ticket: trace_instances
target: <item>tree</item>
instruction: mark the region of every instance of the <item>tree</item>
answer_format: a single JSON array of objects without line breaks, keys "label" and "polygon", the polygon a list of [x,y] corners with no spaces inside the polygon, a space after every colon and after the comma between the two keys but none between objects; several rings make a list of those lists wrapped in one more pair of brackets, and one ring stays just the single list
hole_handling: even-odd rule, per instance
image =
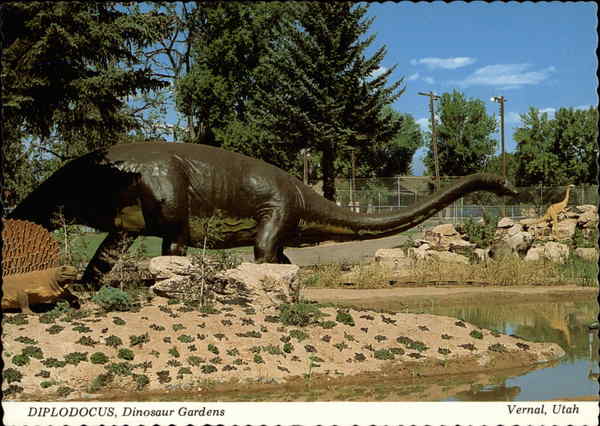
[{"label": "tree", "polygon": [[585,183],[591,184],[596,183],[597,170],[597,162],[598,112],[597,108],[591,108],[587,110],[577,110],[570,108],[560,108],[556,113],[554,119],[549,119],[548,113],[541,113],[538,109],[531,107],[528,113],[521,115],[521,126],[515,130],[514,138],[517,143],[517,186],[530,186],[539,184],[552,185],[580,184]]},{"label": "tree", "polygon": [[30,165],[28,160],[37,158],[43,163],[50,157],[51,170],[70,158],[96,148],[117,143],[125,133],[136,127],[135,121],[125,107],[125,98],[132,93],[150,91],[166,85],[152,76],[149,68],[139,67],[137,58],[132,53],[132,47],[148,45],[160,38],[166,23],[162,16],[154,13],[126,14],[117,3],[103,2],[11,2],[2,4],[1,15],[4,36],[2,76],[3,84],[2,102],[3,126],[5,173],[3,186],[18,192],[20,197],[31,188],[22,180],[33,170],[25,171],[17,167]]},{"label": "tree", "polygon": [[307,148],[320,155],[324,195],[328,199],[335,199],[335,178],[339,171],[336,160],[347,147],[359,148],[367,144],[385,144],[395,136],[401,127],[401,120],[393,116],[391,112],[382,112],[384,106],[389,105],[402,94],[403,89],[399,90],[402,79],[386,88],[387,80],[395,68],[384,70],[380,65],[387,49],[381,46],[370,59],[364,56],[364,50],[374,41],[374,36],[364,37],[373,19],[363,20],[368,7],[345,2],[341,3],[321,3],[298,4],[297,21],[282,21],[278,42],[269,48],[271,53],[266,58],[264,71],[270,78],[266,87],[261,87],[255,105],[260,125],[290,145],[291,153]]},{"label": "tree", "polygon": [[[482,171],[495,151],[496,141],[491,138],[496,129],[495,117],[487,115],[484,103],[477,99],[466,99],[463,93],[455,90],[451,93],[444,93],[440,98],[436,126],[437,148],[440,174],[448,176],[462,176],[477,172]],[[424,159],[424,163],[427,167],[429,174],[434,174],[435,168],[430,136],[429,150]]]}]

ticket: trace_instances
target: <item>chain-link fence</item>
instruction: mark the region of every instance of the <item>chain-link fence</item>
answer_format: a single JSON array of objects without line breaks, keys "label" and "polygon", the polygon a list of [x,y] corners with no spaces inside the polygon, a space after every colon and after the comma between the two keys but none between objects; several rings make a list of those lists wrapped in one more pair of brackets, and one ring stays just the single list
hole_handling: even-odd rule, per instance
[{"label": "chain-link fence", "polygon": [[[398,176],[400,177],[367,179],[356,178],[353,189],[351,179],[336,179],[336,197],[339,205],[364,213],[387,213],[412,205],[435,192],[434,179],[427,177]],[[509,197],[501,197],[489,192],[477,192],[469,194],[457,200],[434,217],[449,222],[461,222],[468,218],[480,218],[485,213],[502,217],[506,216],[514,218],[534,217],[542,215],[549,204],[558,202],[564,199],[566,186],[552,187],[539,185],[530,187],[521,187],[516,189],[523,195],[516,199]],[[571,188],[568,205],[598,204],[598,185],[581,185]],[[442,188],[454,182],[459,177],[441,177],[439,186]]]}]

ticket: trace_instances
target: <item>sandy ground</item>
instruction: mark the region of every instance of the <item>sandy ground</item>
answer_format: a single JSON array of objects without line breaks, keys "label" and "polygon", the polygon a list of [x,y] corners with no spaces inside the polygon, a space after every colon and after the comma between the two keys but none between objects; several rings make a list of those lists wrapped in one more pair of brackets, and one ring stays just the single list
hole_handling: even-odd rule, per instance
[{"label": "sandy ground", "polygon": [[[64,399],[92,399],[116,392],[158,392],[183,390],[200,392],[213,382],[258,383],[278,383],[319,374],[334,378],[389,371],[409,377],[415,373],[414,365],[426,366],[421,374],[461,373],[531,365],[556,360],[565,354],[557,344],[530,342],[477,327],[454,318],[422,314],[388,313],[350,309],[340,315],[336,308],[321,308],[325,315],[319,323],[301,327],[283,325],[277,318],[278,311],[252,313],[237,307],[211,314],[189,311],[184,305],[167,303],[166,299],[156,297],[138,312],[94,313],[85,305],[76,317],[63,316],[52,322],[42,322],[44,315],[6,314],[3,320],[2,353],[5,364],[3,390],[7,399],[59,400]],[[90,384],[104,379],[102,386],[90,390]],[[6,380],[7,368],[11,368],[12,379]],[[96,363],[101,357],[96,352],[106,355],[103,363]]]}]

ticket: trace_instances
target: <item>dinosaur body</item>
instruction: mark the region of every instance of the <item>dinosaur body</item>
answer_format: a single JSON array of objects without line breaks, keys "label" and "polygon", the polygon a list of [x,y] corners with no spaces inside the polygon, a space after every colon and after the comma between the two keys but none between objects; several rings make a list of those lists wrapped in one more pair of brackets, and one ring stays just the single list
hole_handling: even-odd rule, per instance
[{"label": "dinosaur body", "polygon": [[289,263],[283,252],[284,247],[327,240],[344,241],[378,238],[398,233],[415,226],[467,193],[480,190],[492,191],[500,195],[517,195],[503,179],[494,175],[478,174],[465,177],[451,186],[398,213],[386,215],[367,215],[351,212],[325,199],[300,181],[274,166],[243,155],[204,145],[176,143],[139,143],[118,145],[87,154],[65,165],[34,191],[12,212],[11,217],[30,220],[51,229],[56,227],[50,219],[60,206],[66,218],[110,233],[99,248],[84,275],[84,280],[96,282],[102,274],[108,272],[115,261],[115,249],[130,245],[138,234],[162,237],[162,254],[184,255],[187,246],[202,247],[209,227],[219,236],[211,241],[214,249],[253,245],[256,262]]},{"label": "dinosaur body", "polygon": [[67,283],[75,281],[77,277],[77,271],[74,267],[68,266],[63,266],[43,270],[4,276],[2,286],[3,293],[1,305],[3,309],[9,309],[20,308],[23,313],[31,313],[30,304],[47,303],[54,302],[59,299],[67,299],[71,305],[78,305],[77,299],[66,287]]},{"label": "dinosaur body", "polygon": [[553,234],[556,234],[558,227],[558,216],[566,207],[569,201],[570,191],[575,185],[569,185],[566,187],[566,191],[564,199],[558,203],[552,204],[549,206],[545,214],[541,218],[536,221],[536,223],[541,223],[550,220],[552,221],[552,230]]}]

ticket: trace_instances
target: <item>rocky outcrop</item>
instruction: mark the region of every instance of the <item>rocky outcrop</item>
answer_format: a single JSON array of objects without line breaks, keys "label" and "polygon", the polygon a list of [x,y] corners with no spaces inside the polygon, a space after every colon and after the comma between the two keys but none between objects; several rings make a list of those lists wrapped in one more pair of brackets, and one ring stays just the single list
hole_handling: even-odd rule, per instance
[{"label": "rocky outcrop", "polygon": [[218,271],[215,262],[209,260],[199,264],[186,257],[178,256],[162,256],[151,259],[148,270],[155,276],[156,283],[150,288],[155,294],[165,297],[183,299],[201,300],[216,306],[233,305],[250,306],[256,309],[266,309],[277,306],[282,303],[289,303],[295,301],[298,293],[298,276],[299,266],[293,265],[243,263],[235,268]]}]

